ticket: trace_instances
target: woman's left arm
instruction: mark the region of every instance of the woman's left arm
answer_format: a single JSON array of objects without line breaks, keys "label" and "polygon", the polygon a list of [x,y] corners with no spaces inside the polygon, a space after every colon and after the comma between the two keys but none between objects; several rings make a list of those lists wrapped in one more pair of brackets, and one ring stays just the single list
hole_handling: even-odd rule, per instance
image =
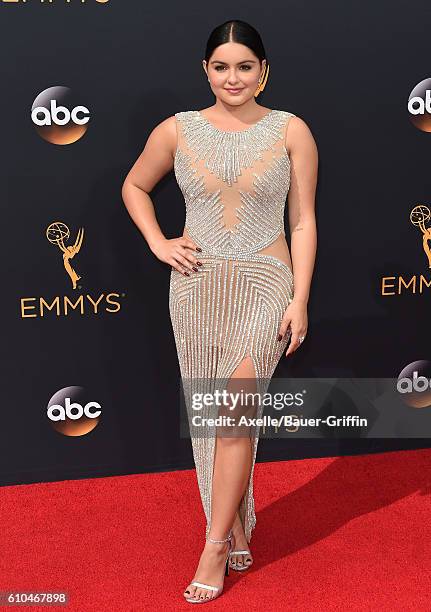
[{"label": "woman's left arm", "polygon": [[312,134],[306,123],[300,118],[296,116],[290,119],[286,137],[289,143],[286,142],[286,148],[290,151],[289,155],[291,163],[291,181],[288,198],[288,210],[291,241],[291,254],[294,279],[294,298],[285,311],[279,331],[279,340],[286,333],[290,324],[292,335],[286,356],[294,352],[301,343],[298,338],[306,336],[308,324],[307,307],[317,248],[317,234],[315,212],[315,197],[317,181],[318,157],[317,147]]}]

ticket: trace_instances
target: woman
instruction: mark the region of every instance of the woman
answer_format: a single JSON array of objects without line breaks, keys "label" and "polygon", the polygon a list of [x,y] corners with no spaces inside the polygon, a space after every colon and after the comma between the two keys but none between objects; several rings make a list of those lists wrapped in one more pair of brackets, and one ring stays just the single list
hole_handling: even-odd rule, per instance
[{"label": "woman", "polygon": [[[193,418],[197,412],[191,400],[195,393],[220,390],[265,392],[277,364],[288,343],[287,356],[293,353],[304,339],[307,331],[307,306],[317,244],[314,206],[318,159],[315,142],[306,122],[289,112],[261,107],[255,99],[265,86],[269,68],[261,38],[253,27],[241,20],[227,21],[213,30],[208,40],[203,67],[216,99],[214,105],[205,109],[179,112],[160,123],[150,135],[143,151],[126,178],[122,192],[125,205],[156,257],[171,266],[169,305],[187,406],[199,488],[207,521],[206,541],[193,579],[184,592],[187,602],[205,602],[220,596],[228,569],[245,570],[253,562],[249,545],[255,522],[253,491],[253,475],[259,432],[259,427],[238,425],[240,416],[261,417],[263,408],[243,401],[227,404],[217,411],[204,407],[198,413],[204,425],[197,425]],[[157,222],[149,194],[160,179],[173,168],[186,205],[186,219],[183,236],[166,240]],[[284,235],[284,206],[288,194],[292,258]],[[233,425],[210,423],[204,416],[234,416]]]}]

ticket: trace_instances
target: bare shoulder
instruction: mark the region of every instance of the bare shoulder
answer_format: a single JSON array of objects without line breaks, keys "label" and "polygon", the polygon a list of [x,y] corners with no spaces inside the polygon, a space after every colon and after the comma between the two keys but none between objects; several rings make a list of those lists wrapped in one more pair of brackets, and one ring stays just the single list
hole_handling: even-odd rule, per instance
[{"label": "bare shoulder", "polygon": [[290,118],[286,132],[286,137],[285,146],[289,153],[293,153],[296,151],[305,149],[310,150],[314,149],[317,153],[317,146],[314,137],[308,124],[300,117],[296,115],[290,116]]},{"label": "bare shoulder", "polygon": [[165,150],[170,151],[174,158],[177,145],[177,134],[176,119],[175,114],[165,119],[155,126],[150,135],[148,140],[152,140],[159,146]]},{"label": "bare shoulder", "polygon": [[160,179],[173,169],[177,138],[176,134],[175,115],[165,119],[154,127],[148,137],[142,152],[137,159],[126,177],[124,184],[131,184],[138,187],[149,194]]}]

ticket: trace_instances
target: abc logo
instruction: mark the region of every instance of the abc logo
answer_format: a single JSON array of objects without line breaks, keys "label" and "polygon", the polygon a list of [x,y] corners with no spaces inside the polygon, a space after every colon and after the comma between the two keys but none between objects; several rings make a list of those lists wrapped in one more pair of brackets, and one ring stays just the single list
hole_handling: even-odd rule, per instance
[{"label": "abc logo", "polygon": [[90,118],[89,109],[77,100],[70,89],[66,87],[57,86],[49,88],[45,90],[37,96],[33,103],[31,111],[31,119],[39,135],[45,140],[51,143],[63,145],[73,143],[80,139],[86,132],[88,123]]},{"label": "abc logo", "polygon": [[431,407],[431,365],[429,361],[421,360],[412,363],[405,367],[399,375],[397,382],[397,390],[400,394],[403,401],[409,406],[416,408]]},{"label": "abc logo", "polygon": [[79,436],[87,434],[97,426],[101,412],[101,404],[95,401],[88,401],[88,393],[83,387],[73,386],[62,389],[54,394],[48,404],[47,411],[47,415],[52,425],[58,432],[68,436]]},{"label": "abc logo", "polygon": [[431,78],[427,78],[416,85],[410,94],[408,101],[408,110],[411,121],[418,129],[427,132],[431,132]]}]

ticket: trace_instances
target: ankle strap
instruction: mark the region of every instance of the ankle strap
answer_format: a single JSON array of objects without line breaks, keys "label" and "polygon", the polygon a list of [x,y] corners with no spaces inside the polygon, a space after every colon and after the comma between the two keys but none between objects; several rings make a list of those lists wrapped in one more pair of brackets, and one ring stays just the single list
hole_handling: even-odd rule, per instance
[{"label": "ankle strap", "polygon": [[230,531],[229,534],[226,539],[218,540],[213,539],[211,538],[207,535],[206,539],[210,542],[215,544],[228,542],[231,541],[232,537],[232,531]]}]

